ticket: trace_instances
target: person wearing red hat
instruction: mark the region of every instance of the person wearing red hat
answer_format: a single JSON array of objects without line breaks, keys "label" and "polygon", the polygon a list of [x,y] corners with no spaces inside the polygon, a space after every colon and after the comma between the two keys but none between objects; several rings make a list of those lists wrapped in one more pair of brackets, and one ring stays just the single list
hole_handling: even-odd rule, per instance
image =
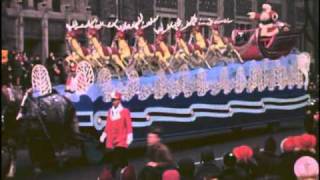
[{"label": "person wearing red hat", "polygon": [[311,134],[305,133],[297,137],[300,137],[296,139],[299,146],[298,150],[296,152],[297,158],[304,156],[309,156],[314,158],[317,159],[318,157],[316,153],[316,148],[317,140],[316,136],[315,136]]},{"label": "person wearing red hat", "polygon": [[302,149],[308,151],[313,152],[311,153],[315,153],[315,149],[317,141],[317,140],[316,136],[315,136],[311,134],[306,133],[302,135],[301,134],[301,139]]},{"label": "person wearing red hat", "polygon": [[280,160],[281,160],[279,172],[280,172],[281,179],[295,179],[295,176],[293,172],[293,165],[296,159],[297,159],[297,155],[295,151],[297,146],[296,143],[297,138],[294,136],[289,136],[282,140],[280,146],[282,153],[280,156]]},{"label": "person wearing red hat", "polygon": [[286,138],[282,140],[282,141],[280,145],[281,151],[284,152],[292,152],[295,148],[295,143],[293,139],[293,136],[290,136]]},{"label": "person wearing red hat", "polygon": [[112,98],[112,105],[111,109],[107,113],[106,125],[103,132],[100,137],[100,141],[101,143],[105,142],[105,146],[108,151],[112,150],[110,155],[112,164],[112,173],[114,177],[119,167],[122,169],[128,165],[128,161],[126,156],[128,147],[132,142],[133,140],[132,121],[129,109],[123,107],[121,103],[121,94],[118,92],[112,92],[111,96]]},{"label": "person wearing red hat", "polygon": [[243,145],[241,146],[236,147],[233,149],[233,153],[239,162],[240,161],[246,162],[248,161],[252,158],[253,154],[253,150],[248,146],[247,145]]},{"label": "person wearing red hat", "polygon": [[180,176],[179,172],[177,170],[169,169],[171,170],[167,170],[163,173],[162,178],[162,180],[179,180],[181,179]]},{"label": "person wearing red hat", "polygon": [[252,148],[247,145],[240,145],[242,146],[235,147],[232,151],[237,160],[237,166],[245,171],[248,177],[256,177],[257,167],[257,165],[253,158],[253,152]]}]

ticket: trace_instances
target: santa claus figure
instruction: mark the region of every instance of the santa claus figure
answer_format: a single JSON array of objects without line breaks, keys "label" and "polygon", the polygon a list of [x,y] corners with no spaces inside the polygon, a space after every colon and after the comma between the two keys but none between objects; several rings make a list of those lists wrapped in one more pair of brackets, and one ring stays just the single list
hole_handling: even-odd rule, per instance
[{"label": "santa claus figure", "polygon": [[128,109],[123,107],[121,103],[121,94],[118,92],[114,92],[111,94],[112,102],[112,108],[108,111],[107,116],[106,125],[104,130],[100,137],[100,141],[101,143],[105,142],[105,146],[109,153],[111,152],[108,157],[112,164],[112,173],[115,178],[118,168],[122,170],[128,165],[128,161],[126,156],[128,147],[132,142],[133,140],[132,124],[130,112]]},{"label": "santa claus figure", "polygon": [[269,4],[263,4],[262,7],[262,11],[260,14],[256,12],[249,12],[248,14],[250,19],[259,21],[259,25],[258,26],[261,30],[260,34],[259,35],[263,37],[271,37],[279,33],[279,30],[277,22],[278,18],[278,13],[272,10],[272,6]]}]

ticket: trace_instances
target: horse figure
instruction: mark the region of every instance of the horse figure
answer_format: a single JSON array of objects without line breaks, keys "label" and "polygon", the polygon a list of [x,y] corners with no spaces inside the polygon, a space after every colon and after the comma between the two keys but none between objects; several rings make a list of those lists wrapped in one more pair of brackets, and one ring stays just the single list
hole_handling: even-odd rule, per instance
[{"label": "horse figure", "polygon": [[188,45],[183,38],[183,34],[186,29],[191,26],[192,26],[192,22],[188,21],[184,27],[180,18],[178,18],[176,22],[172,25],[172,27],[175,31],[175,35],[176,41],[175,47],[176,51],[174,55],[174,63],[180,63],[178,66],[181,66],[181,63],[183,63],[187,64],[189,67],[194,68],[195,64],[192,61],[193,58],[190,57],[193,56],[192,51],[193,50],[191,46],[188,46]]},{"label": "horse figure", "polygon": [[[66,58],[65,60],[68,62],[71,62],[72,60],[78,63],[79,62],[83,60],[90,62],[90,64],[94,66],[99,65],[97,66],[102,66],[100,62],[96,59],[96,57],[90,55],[89,50],[88,48],[82,47],[81,47],[80,43],[76,39],[79,34],[79,29],[83,27],[81,26],[79,26],[77,21],[73,21],[71,25],[67,24],[66,25],[67,30],[66,39],[68,46],[70,49],[70,53]],[[95,61],[95,64],[90,61],[93,60]]]},{"label": "horse figure", "polygon": [[144,29],[151,26],[152,25],[158,20],[158,16],[154,18],[150,18],[148,22],[144,24],[143,17],[143,16],[140,12],[140,14],[137,21],[132,23],[132,27],[135,31],[135,43],[136,51],[134,55],[134,58],[136,65],[137,68],[141,68],[146,67],[150,71],[152,72],[157,68],[152,65],[152,61],[155,57],[155,46],[148,43],[144,37]]},{"label": "horse figure", "polygon": [[132,50],[128,44],[125,38],[125,32],[131,28],[129,24],[126,22],[118,26],[117,24],[118,20],[117,18],[114,22],[109,22],[105,27],[109,28],[113,28],[113,27],[117,29],[117,32],[113,40],[112,41],[111,48],[115,48],[115,46],[118,50],[118,52],[121,62],[125,65],[123,66],[128,67],[129,63],[129,59],[130,61],[132,57]]},{"label": "horse figure", "polygon": [[2,89],[2,95],[6,100],[6,108],[3,113],[4,125],[3,134],[6,135],[5,141],[7,145],[1,149],[9,149],[10,165],[6,172],[8,177],[14,177],[16,166],[16,151],[18,143],[26,143],[32,163],[33,164],[35,173],[39,172],[48,165],[52,165],[62,163],[66,157],[65,149],[70,146],[82,147],[82,143],[85,138],[80,134],[75,109],[70,101],[63,96],[58,94],[54,91],[52,93],[38,97],[33,97],[32,89],[27,90],[25,94],[17,88],[6,87]]},{"label": "horse figure", "polygon": [[[119,75],[120,71],[119,67],[123,71],[125,71],[125,66],[121,60],[117,49],[115,48],[111,48],[107,46],[103,46],[98,40],[98,32],[104,25],[103,21],[98,24],[97,23],[97,18],[92,21],[89,20],[85,26],[83,27],[87,28],[87,32],[86,34],[89,41],[89,44],[93,46],[93,47],[96,51],[95,55],[96,55],[98,59],[103,59],[106,65],[110,64],[115,70],[118,75]],[[110,23],[106,25],[107,27],[111,27],[113,25]]]},{"label": "horse figure", "polygon": [[226,19],[218,20],[214,20],[210,18],[208,18],[208,22],[202,23],[200,24],[205,25],[211,27],[211,35],[207,52],[205,56],[209,61],[212,60],[214,61],[210,63],[213,66],[220,60],[224,61],[224,63],[228,64],[228,59],[232,59],[232,60],[236,59],[240,61],[241,63],[243,62],[241,56],[228,40],[220,35],[219,28],[222,24],[227,24],[232,22],[232,20]]},{"label": "horse figure", "polygon": [[192,28],[191,35],[188,42],[190,44],[191,44],[193,40],[194,42],[192,45],[193,51],[197,59],[200,60],[201,64],[203,61],[207,67],[210,68],[212,68],[211,67],[205,58],[205,53],[207,50],[207,43],[205,39],[201,33],[201,25],[199,22],[199,21],[195,14],[194,16],[191,17],[190,21],[192,25]]},{"label": "horse figure", "polygon": [[171,51],[173,51],[172,48],[170,52],[170,48],[172,47],[167,46],[165,41],[166,35],[167,32],[171,29],[173,24],[172,23],[167,25],[166,29],[164,29],[163,25],[162,21],[159,26],[157,30],[156,28],[153,29],[156,34],[156,39],[155,43],[156,47],[156,51],[155,55],[157,59],[157,63],[159,64],[159,68],[160,67],[167,70],[171,73],[173,72],[168,61],[169,61],[172,55]]}]

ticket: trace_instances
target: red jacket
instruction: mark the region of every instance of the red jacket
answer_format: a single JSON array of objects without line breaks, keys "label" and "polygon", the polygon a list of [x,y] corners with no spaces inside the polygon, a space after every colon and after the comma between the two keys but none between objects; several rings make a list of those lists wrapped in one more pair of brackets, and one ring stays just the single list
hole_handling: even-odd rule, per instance
[{"label": "red jacket", "polygon": [[110,148],[121,147],[128,148],[127,139],[128,135],[133,132],[132,131],[132,127],[130,111],[127,108],[123,108],[121,112],[120,113],[120,118],[118,119],[112,119],[111,114],[111,108],[108,112],[106,121],[106,125],[104,131],[107,135],[105,144],[106,148]]}]

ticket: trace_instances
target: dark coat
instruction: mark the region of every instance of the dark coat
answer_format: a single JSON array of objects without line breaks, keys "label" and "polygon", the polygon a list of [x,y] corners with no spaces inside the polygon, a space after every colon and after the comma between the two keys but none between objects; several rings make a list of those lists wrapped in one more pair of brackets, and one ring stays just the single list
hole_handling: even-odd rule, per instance
[{"label": "dark coat", "polygon": [[247,180],[247,177],[248,175],[244,169],[237,167],[228,167],[230,168],[225,168],[219,176],[218,180]]},{"label": "dark coat", "polygon": [[148,148],[147,153],[147,157],[149,161],[155,162],[159,163],[164,166],[169,166],[174,164],[173,157],[170,151],[167,146],[161,143],[160,143],[153,145],[149,147]]},{"label": "dark coat", "polygon": [[280,155],[281,162],[279,170],[280,171],[281,179],[296,179],[294,172],[294,164],[295,160],[297,157],[296,153],[292,152],[286,152]]},{"label": "dark coat", "polygon": [[196,180],[202,180],[206,177],[218,177],[221,172],[221,170],[216,164],[212,163],[205,163],[199,166],[195,176],[196,178]]},{"label": "dark coat", "polygon": [[257,171],[257,175],[260,176],[271,176],[269,175],[275,176],[279,176],[280,174],[280,173],[279,169],[281,164],[281,160],[279,156],[273,153],[269,152],[261,152],[257,154],[255,158],[257,162],[258,166]]}]

